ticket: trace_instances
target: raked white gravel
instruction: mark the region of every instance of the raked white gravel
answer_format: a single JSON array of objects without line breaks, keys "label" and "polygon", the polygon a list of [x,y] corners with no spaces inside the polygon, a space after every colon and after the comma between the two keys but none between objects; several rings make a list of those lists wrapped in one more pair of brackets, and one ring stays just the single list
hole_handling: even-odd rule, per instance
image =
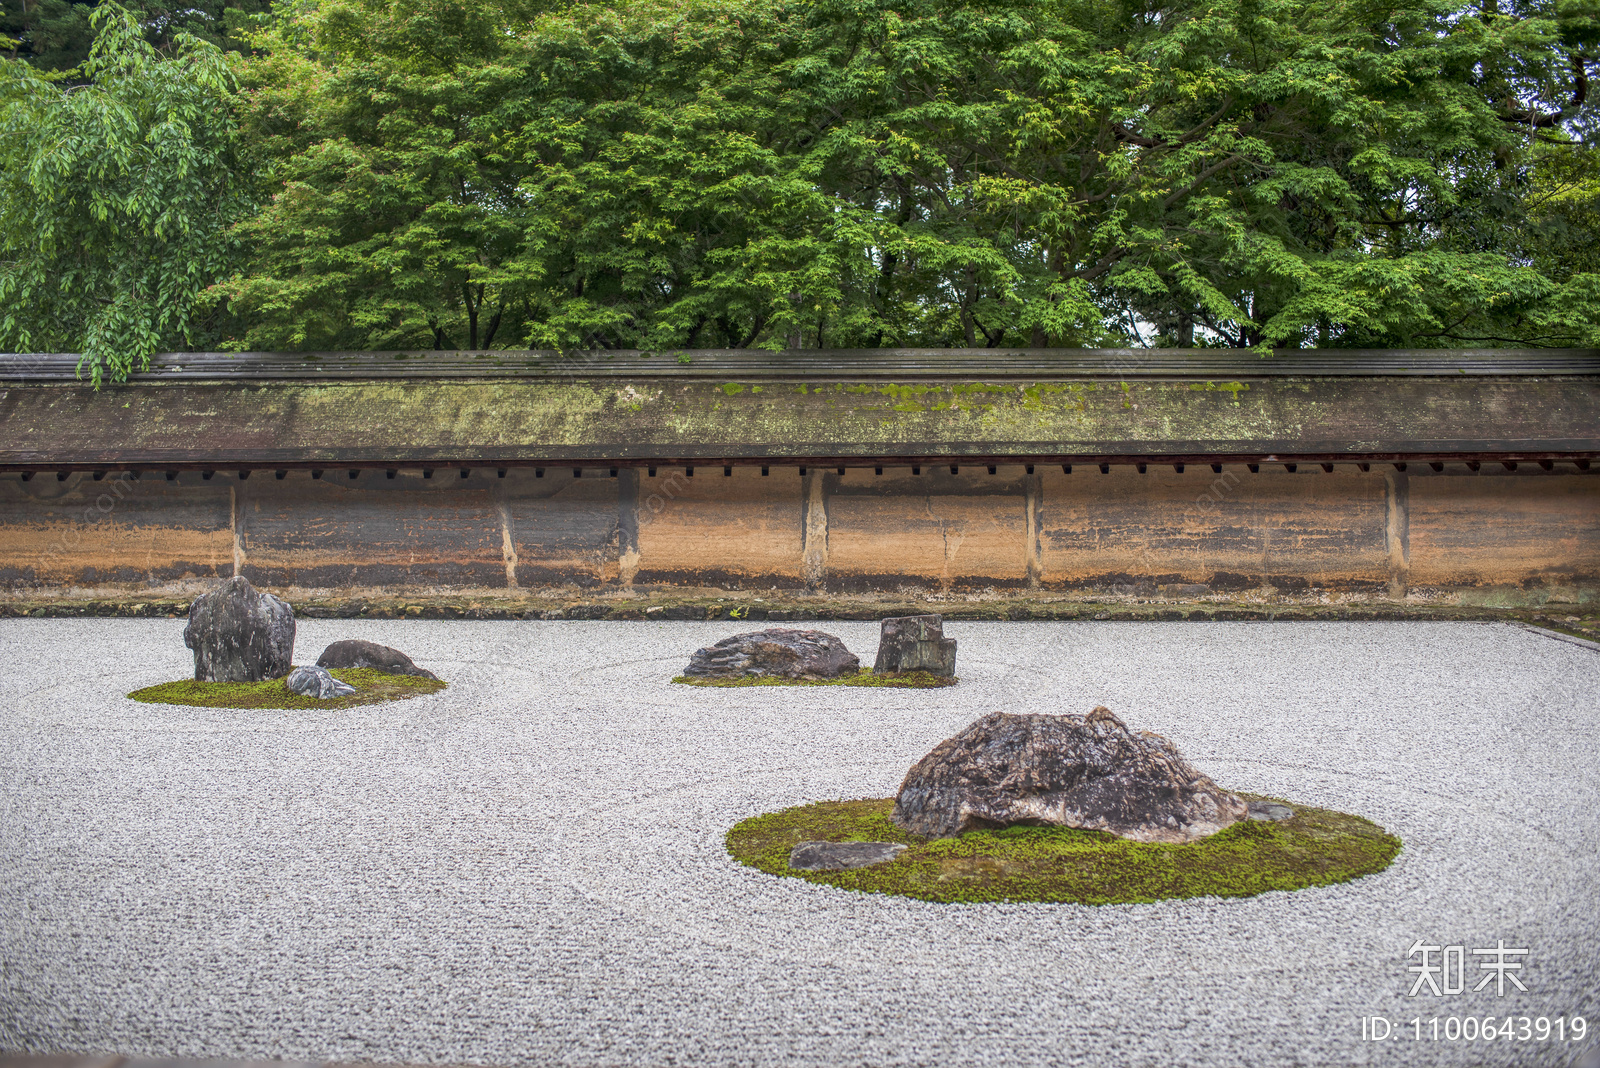
[{"label": "raked white gravel", "polygon": [[[300,621],[297,663],[340,637],[391,643],[452,682],[438,696],[341,712],[249,712],[135,704],[125,692],[190,673],[180,619],[0,621],[0,1049],[168,1056],[584,1065],[1208,1065],[1571,1065],[1600,1041],[1600,652],[1504,625],[1451,623],[950,623],[963,683],[945,690],[687,688],[668,684],[694,649],[740,628],[728,623]],[[1346,885],[1242,900],[1201,899],[1132,906],[945,906],[844,892],[740,868],[723,851],[725,829],[746,816],[818,799],[890,795],[913,760],[987,710],[1082,713],[1098,704],[1174,740],[1192,762],[1226,785],[1362,814],[1401,835],[1406,847],[1390,870]],[[1588,1041],[1446,1040],[1449,1017],[1577,1017],[1588,1021]],[[1468,949],[1467,992],[1408,998],[1415,941]],[[1518,989],[1475,991],[1483,947],[1528,948]],[[877,625],[835,622],[827,628],[870,663]],[[1386,1017],[1397,1038],[1363,1040],[1363,1017]]]}]

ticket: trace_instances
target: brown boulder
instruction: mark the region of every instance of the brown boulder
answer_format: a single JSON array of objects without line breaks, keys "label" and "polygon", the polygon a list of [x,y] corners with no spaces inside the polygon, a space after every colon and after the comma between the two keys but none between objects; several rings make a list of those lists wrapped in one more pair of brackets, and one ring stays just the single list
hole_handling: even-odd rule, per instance
[{"label": "brown boulder", "polygon": [[859,660],[838,637],[820,631],[772,628],[732,636],[694,653],[684,674],[699,677],[733,677],[769,675],[790,678],[830,678],[859,673]]},{"label": "brown boulder", "polygon": [[954,837],[968,830],[1016,825],[1059,826],[1101,830],[1135,841],[1182,843],[1203,838],[1249,815],[1248,804],[1190,765],[1170,741],[1152,732],[1132,732],[1108,709],[1100,706],[1085,716],[990,713],[933,749],[909,771],[899,791],[891,819],[899,828],[928,837]]},{"label": "brown boulder", "polygon": [[317,661],[317,666],[331,670],[359,668],[375,670],[389,674],[413,676],[429,679],[438,679],[433,673],[419,667],[404,653],[396,649],[368,641],[348,639],[334,642],[326,647]]}]

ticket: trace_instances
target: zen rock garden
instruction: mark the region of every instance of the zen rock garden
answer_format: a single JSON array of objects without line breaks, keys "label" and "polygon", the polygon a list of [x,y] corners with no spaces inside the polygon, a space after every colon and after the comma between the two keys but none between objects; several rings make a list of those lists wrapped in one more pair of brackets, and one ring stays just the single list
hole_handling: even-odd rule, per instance
[{"label": "zen rock garden", "polygon": [[136,691],[128,696],[139,701],[222,707],[284,708],[302,707],[307,699],[313,704],[359,704],[416,696],[444,688],[444,683],[399,650],[362,640],[339,640],[326,647],[313,667],[292,665],[296,626],[292,607],[282,599],[254,587],[246,578],[236,575],[194,600],[184,632],[184,644],[194,652],[194,675],[191,683],[169,683]]},{"label": "zen rock garden", "polygon": [[894,799],[815,803],[742,821],[727,836],[733,858],[771,874],[791,875],[852,889],[945,901],[1024,900],[1096,904],[1206,895],[1239,896],[1341,882],[1384,869],[1399,851],[1400,841],[1361,817],[1229,792],[1187,761],[1172,741],[1152,732],[1132,730],[1106,707],[1081,715],[989,713],[934,748],[911,767]]},{"label": "zen rock garden", "polygon": [[[817,803],[746,819],[730,830],[726,846],[734,859],[768,873],[828,882],[850,889],[944,901],[1025,900],[1098,904],[1203,895],[1240,896],[1345,881],[1383,869],[1399,850],[1399,841],[1360,817],[1229,791],[1187,760],[1172,741],[1156,733],[1133,729],[1105,706],[1081,714],[985,714],[914,762],[894,798]],[[838,636],[817,630],[774,628],[736,634],[697,650],[676,682],[697,685],[946,685],[955,682],[957,641],[945,637],[940,615],[883,618],[876,657],[870,672]]]},{"label": "zen rock garden", "polygon": [[[771,874],[819,881],[854,890],[942,901],[1056,901],[1096,904],[1206,895],[1239,896],[1347,881],[1386,868],[1400,848],[1400,841],[1361,817],[1228,790],[1187,760],[1172,740],[1130,727],[1108,708],[1097,707],[1085,714],[1016,714],[991,710],[912,764],[893,798],[817,802],[743,820],[727,833],[726,846],[733,859]],[[333,708],[436,693],[446,684],[399,650],[359,639],[328,644],[314,665],[293,665],[296,620],[289,604],[236,576],[193,601],[183,639],[194,655],[194,678],[130,693],[140,701],[233,708]],[[940,615],[883,618],[871,669],[836,635],[813,629],[772,628],[732,635],[695,651],[678,683],[713,686],[947,686],[955,684],[957,641],[944,636]]]},{"label": "zen rock garden", "polygon": [[925,687],[953,685],[958,680],[955,674],[956,640],[943,637],[942,618],[936,614],[882,619],[880,641],[873,669],[864,673],[859,656],[851,652],[840,638],[822,631],[774,628],[734,635],[697,650],[677,682],[704,685],[749,685],[816,684]]}]

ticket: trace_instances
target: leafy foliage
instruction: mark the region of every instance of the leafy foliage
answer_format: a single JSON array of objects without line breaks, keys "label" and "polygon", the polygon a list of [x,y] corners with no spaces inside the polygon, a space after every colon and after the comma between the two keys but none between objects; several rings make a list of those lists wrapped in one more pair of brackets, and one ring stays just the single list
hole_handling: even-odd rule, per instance
[{"label": "leafy foliage", "polygon": [[251,71],[250,126],[277,191],[270,207],[241,231],[258,254],[227,290],[252,319],[245,346],[529,345],[599,347],[1162,344],[1301,345],[1565,344],[1592,337],[1598,307],[1593,266],[1536,245],[1542,234],[1559,243],[1564,199],[1535,195],[1539,180],[1591,162],[1587,73],[1596,51],[1592,0],[1466,9],[1453,0],[1382,6],[1366,0],[792,0],[636,0],[535,11],[481,0],[430,0],[423,6],[354,0],[287,10]]},{"label": "leafy foliage", "polygon": [[[1345,882],[1386,869],[1401,849],[1401,840],[1361,817],[1290,803],[1295,815],[1280,822],[1242,821],[1200,841],[1181,845],[1131,842],[1103,832],[1054,827],[1023,827],[969,832],[957,838],[928,840],[909,834],[889,821],[893,798],[815,803],[746,819],[727,832],[726,845],[733,859],[762,871],[863,892],[889,894],[936,902],[1037,901],[1101,905],[1204,896],[1241,897]],[[839,872],[789,869],[788,854],[801,841],[892,841],[909,846],[891,862]]]},{"label": "leafy foliage", "polygon": [[180,35],[175,56],[163,57],[145,39],[136,18],[116,5],[104,5],[92,16],[99,31],[83,73],[87,84],[70,87],[17,61],[0,61],[0,342],[16,351],[78,351],[97,386],[106,373],[120,379],[160,349],[188,344],[200,333],[195,298],[230,268],[228,226],[243,211],[233,168],[233,128],[227,105],[232,80],[216,46]]},{"label": "leafy foliage", "polygon": [[[1364,347],[1593,344],[1600,332],[1600,275],[1593,257],[1596,100],[1587,88],[1600,54],[1599,0],[812,0],[282,0],[233,65],[241,91],[227,96],[241,132],[235,160],[217,110],[228,88],[210,53],[191,43],[180,59],[140,59],[138,83],[197,104],[210,118],[185,119],[197,175],[227,222],[246,193],[254,206],[230,233],[245,257],[205,298],[233,348],[581,348],[1176,345]],[[10,71],[7,119],[18,132],[88,117],[69,95]],[[133,185],[143,170],[123,169],[130,133],[94,127],[72,142],[75,163]],[[65,217],[16,214],[9,241],[53,244]],[[199,275],[213,281],[222,247],[207,230]],[[168,317],[157,332],[175,344],[195,323]],[[99,241],[84,255],[105,267],[124,247]],[[188,295],[190,282],[157,272],[144,278]],[[50,135],[26,133],[35,153]]]},{"label": "leafy foliage", "polygon": [[[91,20],[96,8],[96,0],[30,0],[16,5],[7,4],[0,12],[0,37],[13,41],[11,59],[23,59],[45,71],[70,71],[87,61],[96,32]],[[154,0],[131,0],[126,6],[139,19],[145,40],[157,48],[172,50],[179,34],[188,34],[230,51],[243,47],[243,34],[255,18],[267,12],[268,0],[185,0],[180,4]]]}]

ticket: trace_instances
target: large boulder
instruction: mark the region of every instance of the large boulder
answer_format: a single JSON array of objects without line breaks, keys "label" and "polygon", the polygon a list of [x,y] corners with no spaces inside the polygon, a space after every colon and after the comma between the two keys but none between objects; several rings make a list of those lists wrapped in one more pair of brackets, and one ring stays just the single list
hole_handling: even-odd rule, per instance
[{"label": "large boulder", "polygon": [[851,652],[838,637],[820,631],[774,628],[732,636],[694,653],[684,674],[699,677],[730,677],[768,675],[790,678],[818,679],[858,674],[860,667],[859,658]]},{"label": "large boulder", "polygon": [[1085,716],[990,713],[933,749],[909,771],[899,791],[891,819],[898,827],[926,837],[952,837],[974,829],[1016,825],[1057,826],[1102,830],[1133,841],[1181,843],[1204,838],[1249,815],[1248,804],[1190,765],[1172,743],[1158,734],[1131,731],[1108,709],[1100,706]]},{"label": "large boulder", "polygon": [[290,671],[295,632],[294,610],[284,601],[254,587],[247,579],[237,575],[197,598],[191,606],[184,634],[185,645],[194,651],[194,679],[201,681],[230,682],[252,682],[284,677]]},{"label": "large boulder", "polygon": [[935,614],[885,618],[881,621],[880,642],[874,667],[875,673],[920,671],[943,676],[955,675],[956,640],[944,638],[942,631],[942,616]]},{"label": "large boulder", "polygon": [[358,668],[371,669],[390,674],[413,676],[431,679],[438,679],[433,673],[417,666],[406,654],[390,647],[363,640],[340,640],[326,647],[316,662],[317,666],[331,670]]}]

